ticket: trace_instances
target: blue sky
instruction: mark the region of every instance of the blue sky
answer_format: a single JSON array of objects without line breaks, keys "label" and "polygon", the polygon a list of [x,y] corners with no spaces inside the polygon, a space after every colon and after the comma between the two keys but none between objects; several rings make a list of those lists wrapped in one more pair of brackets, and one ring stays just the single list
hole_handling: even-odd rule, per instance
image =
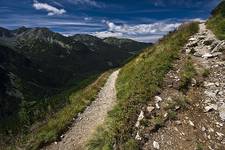
[{"label": "blue sky", "polygon": [[65,35],[71,35],[79,33],[86,33],[98,36],[99,37],[104,37],[113,36],[125,38],[131,38],[140,41],[153,42],[169,31],[172,30],[178,26],[183,22],[192,20],[205,19],[209,16],[211,11],[219,2],[219,0],[0,0],[0,26],[11,29],[17,28],[21,26],[32,27],[47,27],[54,31],[59,32]]}]

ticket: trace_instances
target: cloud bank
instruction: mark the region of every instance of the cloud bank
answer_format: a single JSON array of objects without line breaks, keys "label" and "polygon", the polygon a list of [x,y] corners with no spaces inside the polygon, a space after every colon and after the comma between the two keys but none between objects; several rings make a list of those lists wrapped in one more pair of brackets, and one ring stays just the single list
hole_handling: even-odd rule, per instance
[{"label": "cloud bank", "polygon": [[61,9],[59,9],[46,3],[41,3],[36,0],[35,0],[33,4],[33,7],[37,10],[43,10],[47,11],[49,16],[57,15],[61,15],[67,12],[65,11],[67,10]]},{"label": "cloud bank", "polygon": [[138,24],[134,25],[122,24],[116,24],[112,22],[108,21],[105,21],[107,27],[107,31],[102,31],[93,33],[93,35],[97,36],[101,38],[110,37],[110,36],[124,38],[129,38],[140,41],[145,42],[155,42],[164,35],[180,26],[181,23],[171,23],[160,21],[162,22],[157,22],[149,24]]}]

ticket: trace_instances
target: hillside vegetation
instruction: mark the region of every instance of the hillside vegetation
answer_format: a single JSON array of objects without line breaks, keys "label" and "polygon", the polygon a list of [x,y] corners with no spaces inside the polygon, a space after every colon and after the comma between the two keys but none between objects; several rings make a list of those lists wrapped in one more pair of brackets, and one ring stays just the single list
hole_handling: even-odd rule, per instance
[{"label": "hillside vegetation", "polygon": [[207,27],[212,30],[217,37],[218,39],[223,40],[225,39],[225,27],[224,29],[225,25],[225,2],[224,0],[211,12],[212,16],[210,18],[207,22]]},{"label": "hillside vegetation", "polygon": [[[76,35],[67,37],[52,31],[47,28],[30,28],[22,27],[15,30],[10,30],[0,27],[0,75],[1,79],[0,96],[0,145],[11,144],[18,136],[26,134],[30,132],[30,130],[37,129],[54,115],[64,111],[64,107],[71,111],[75,117],[77,112],[83,110],[89,103],[83,103],[81,99],[86,98],[87,94],[80,96],[72,103],[70,97],[71,94],[78,92],[96,80],[100,74],[110,69],[121,66],[126,60],[134,55],[116,45],[108,44],[102,39],[89,35]],[[49,127],[41,138],[35,139],[37,143],[45,139],[44,143],[50,139],[57,137],[57,135],[71,120],[71,114],[66,114],[54,122],[61,127]],[[128,45],[138,43],[138,46],[143,48],[150,44],[131,41]],[[53,136],[49,136],[49,131],[55,129]],[[128,44],[121,41],[120,46],[126,45]],[[60,123],[58,121],[63,118],[67,120]],[[45,138],[47,133],[50,138]],[[133,51],[137,50],[134,45]],[[88,101],[94,100],[89,97]],[[73,110],[67,107],[73,107]]]},{"label": "hillside vegetation", "polygon": [[153,96],[159,91],[164,77],[165,75],[171,67],[173,61],[178,58],[178,54],[184,45],[188,40],[189,37],[198,31],[198,23],[191,23],[189,24],[185,24],[180,27],[175,31],[170,33],[161,40],[156,45],[151,48],[145,49],[143,53],[142,53],[123,67],[118,77],[116,88],[117,88],[117,104],[113,110],[109,114],[107,120],[104,125],[100,127],[94,136],[89,142],[88,147],[91,150],[95,149],[96,150],[123,149],[127,150],[138,149],[138,145],[135,141],[132,133],[140,109],[147,101],[151,101]]}]

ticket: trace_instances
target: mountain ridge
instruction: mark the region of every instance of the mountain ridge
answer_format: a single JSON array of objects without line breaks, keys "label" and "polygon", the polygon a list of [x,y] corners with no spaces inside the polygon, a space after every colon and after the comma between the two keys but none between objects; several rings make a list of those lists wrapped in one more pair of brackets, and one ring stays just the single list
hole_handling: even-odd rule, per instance
[{"label": "mountain ridge", "polygon": [[[91,78],[95,77],[105,71],[119,66],[130,57],[133,55],[123,50],[116,46],[105,43],[102,39],[89,35],[78,35],[66,37],[47,28],[30,28],[23,27],[13,30],[9,30],[4,28],[0,28],[0,74],[3,79],[1,82],[2,85],[0,99],[1,104],[0,121],[1,132],[8,132],[8,129],[14,133],[20,131],[20,127],[29,126],[38,119],[42,120],[46,114],[59,110],[59,106],[68,103],[68,97],[65,96],[51,100],[51,97],[68,90]],[[13,127],[8,126],[8,124],[14,124],[13,121],[19,122],[17,126]],[[92,39],[84,40],[88,37],[92,37]],[[143,43],[143,49],[147,45]]]}]

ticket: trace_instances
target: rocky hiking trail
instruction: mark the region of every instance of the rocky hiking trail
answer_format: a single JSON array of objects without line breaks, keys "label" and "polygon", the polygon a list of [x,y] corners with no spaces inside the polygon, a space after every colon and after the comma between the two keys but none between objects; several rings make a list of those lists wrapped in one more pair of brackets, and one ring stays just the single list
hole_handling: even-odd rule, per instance
[{"label": "rocky hiking trail", "polygon": [[[148,150],[154,149],[167,150],[204,150],[220,150],[225,149],[225,81],[225,41],[219,41],[211,31],[206,28],[205,23],[201,23],[199,32],[190,38],[188,42],[184,47],[178,59],[174,63],[172,68],[165,77],[163,87],[159,93],[154,99],[149,101],[149,104],[144,107],[141,111],[135,126],[136,130],[134,134],[136,140],[140,142],[141,146],[141,149]],[[181,79],[181,75],[185,67],[189,67],[189,71],[191,66],[187,62],[191,63],[195,71],[193,76],[187,89],[180,89]]]},{"label": "rocky hiking trail", "polygon": [[110,75],[107,81],[104,86],[98,94],[98,95],[95,101],[93,101],[91,105],[87,107],[85,111],[79,115],[72,125],[70,129],[65,134],[61,136],[61,141],[52,143],[52,144],[48,146],[43,148],[43,150],[80,150],[85,149],[85,145],[87,141],[91,136],[97,127],[103,123],[107,115],[107,112],[111,110],[116,102],[116,93],[115,84],[119,71],[120,70],[117,70]]}]

